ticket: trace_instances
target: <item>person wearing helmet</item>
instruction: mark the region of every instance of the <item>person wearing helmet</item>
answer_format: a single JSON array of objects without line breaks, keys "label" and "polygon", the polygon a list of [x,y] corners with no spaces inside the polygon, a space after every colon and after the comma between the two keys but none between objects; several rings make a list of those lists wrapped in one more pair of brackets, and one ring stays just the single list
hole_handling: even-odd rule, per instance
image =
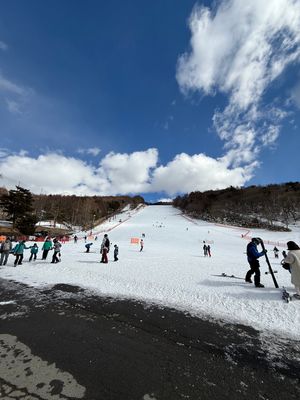
[{"label": "person wearing helmet", "polygon": [[263,288],[265,286],[260,283],[260,265],[258,259],[260,257],[264,255],[266,251],[258,252],[257,247],[258,244],[260,244],[260,240],[257,238],[252,238],[251,242],[247,244],[247,256],[248,262],[250,266],[250,270],[247,273],[245,279],[246,282],[252,283],[251,277],[254,273],[254,280],[255,286],[259,288]]}]

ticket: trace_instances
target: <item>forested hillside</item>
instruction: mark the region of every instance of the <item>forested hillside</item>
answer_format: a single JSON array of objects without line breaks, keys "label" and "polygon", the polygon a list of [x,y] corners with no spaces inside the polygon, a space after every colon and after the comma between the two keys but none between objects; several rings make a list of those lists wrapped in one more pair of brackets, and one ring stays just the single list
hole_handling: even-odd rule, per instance
[{"label": "forested hillside", "polygon": [[[36,222],[43,221],[52,221],[54,226],[58,223],[62,223],[70,227],[75,226],[81,227],[86,230],[95,224],[101,222],[102,219],[113,214],[127,206],[128,204],[130,208],[135,208],[139,203],[144,203],[144,199],[140,196],[136,196],[132,197],[128,196],[77,196],[73,195],[69,196],[59,195],[39,195],[29,194],[33,198],[30,201],[32,209],[31,213]],[[5,188],[0,188],[0,198],[1,202],[0,215],[0,219],[5,220],[15,221],[16,206],[12,206],[9,213],[6,209],[6,204],[8,193],[17,193],[21,188],[17,187],[17,190],[8,192]],[[19,204],[18,219],[23,212]]]},{"label": "forested hillside", "polygon": [[245,188],[238,188],[230,187],[226,189],[220,190],[201,192],[195,192],[182,196],[178,196],[174,201],[174,206],[179,208],[184,212],[192,216],[206,220],[222,223],[228,223],[234,225],[252,227],[258,227],[276,230],[283,229],[288,229],[289,224],[294,223],[300,219],[300,182],[289,182],[287,183],[278,185],[258,186],[252,186]]}]

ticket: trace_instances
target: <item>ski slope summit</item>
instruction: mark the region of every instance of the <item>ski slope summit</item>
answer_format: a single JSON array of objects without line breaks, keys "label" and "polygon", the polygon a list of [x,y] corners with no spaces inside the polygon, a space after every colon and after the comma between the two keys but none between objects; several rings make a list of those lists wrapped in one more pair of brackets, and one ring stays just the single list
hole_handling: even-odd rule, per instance
[{"label": "ski slope summit", "polygon": [[[263,289],[257,288],[241,279],[221,277],[222,273],[244,278],[248,265],[245,252],[247,243],[242,229],[217,225],[202,221],[184,218],[178,210],[170,206],[148,206],[133,214],[121,223],[97,227],[98,232],[107,231],[112,245],[108,264],[100,264],[100,248],[103,232],[93,244],[90,253],[85,253],[84,240],[64,244],[62,248],[62,261],[58,264],[50,264],[50,259],[46,261],[27,262],[30,253],[25,254],[23,265],[12,269],[12,255],[7,265],[0,270],[0,278],[11,279],[35,286],[45,286],[62,283],[82,286],[100,295],[139,300],[164,306],[169,306],[202,317],[252,326],[260,331],[279,334],[280,336],[300,339],[300,301],[295,300],[287,304],[281,299],[281,289],[275,289],[270,275],[265,275],[268,270],[264,257],[260,259]],[[292,232],[284,233],[269,232],[262,230],[250,230],[249,236],[258,236],[265,240],[285,243],[289,240],[299,241],[299,233],[296,229]],[[272,250],[274,246],[266,245],[273,269],[278,271],[276,277],[280,287],[285,286],[290,293],[294,293],[289,272],[281,268],[280,259],[275,259]],[[210,242],[212,257],[203,257],[203,241]],[[132,238],[141,238],[144,233],[144,248],[141,253],[139,244],[130,243]],[[113,244],[119,245],[119,261],[113,262]]]}]

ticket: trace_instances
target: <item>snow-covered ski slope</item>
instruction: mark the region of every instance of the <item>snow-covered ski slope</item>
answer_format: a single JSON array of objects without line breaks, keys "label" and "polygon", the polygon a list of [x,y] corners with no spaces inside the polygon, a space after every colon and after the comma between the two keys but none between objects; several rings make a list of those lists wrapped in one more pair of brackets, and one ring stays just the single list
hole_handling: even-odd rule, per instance
[{"label": "snow-covered ski slope", "polygon": [[[248,267],[245,251],[248,242],[240,236],[246,231],[196,220],[188,220],[182,216],[178,210],[169,206],[147,206],[110,231],[109,236],[112,244],[108,264],[101,264],[99,251],[102,238],[102,234],[91,248],[91,253],[85,253],[84,242],[64,244],[62,250],[62,262],[58,264],[50,264],[51,258],[45,262],[38,260],[15,268],[11,267],[13,261],[11,256],[8,265],[0,270],[0,276],[37,286],[61,283],[67,283],[87,288],[101,295],[142,300],[146,302],[173,307],[199,316],[252,326],[261,331],[277,333],[284,337],[292,337],[300,339],[300,301],[295,300],[287,304],[281,298],[281,289],[275,289],[270,275],[264,275],[268,269],[264,257],[260,258],[263,289],[255,288],[253,284],[248,284],[241,280],[215,276],[224,273],[244,277]],[[290,282],[290,273],[280,267],[280,259],[275,259],[272,251],[273,245],[266,246],[273,269],[278,271],[276,277],[280,287],[285,286],[290,293],[294,294],[294,289]],[[284,243],[289,240],[299,241],[299,232],[279,233],[260,230],[251,230],[249,235]],[[203,256],[203,240],[211,242],[212,257],[208,258]],[[145,233],[143,253],[139,251],[139,245],[130,243],[132,237],[140,238]],[[116,242],[119,247],[119,262],[113,262],[113,246]],[[23,260],[29,259],[29,249]],[[97,229],[101,231],[101,225]]]}]

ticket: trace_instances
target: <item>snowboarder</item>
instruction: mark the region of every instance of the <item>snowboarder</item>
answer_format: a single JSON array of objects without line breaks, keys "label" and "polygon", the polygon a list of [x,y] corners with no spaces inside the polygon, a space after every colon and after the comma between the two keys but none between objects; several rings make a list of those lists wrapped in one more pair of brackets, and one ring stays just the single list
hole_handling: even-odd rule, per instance
[{"label": "snowboarder", "polygon": [[143,251],[144,246],[144,242],[143,239],[140,239],[140,252]]},{"label": "snowboarder", "polygon": [[114,248],[114,261],[118,261],[118,254],[119,250],[117,245],[115,243]]},{"label": "snowboarder", "polygon": [[287,244],[288,252],[287,256],[284,260],[284,262],[289,264],[290,268],[291,276],[291,283],[295,286],[296,292],[296,294],[292,297],[300,300],[300,248],[295,242],[291,241],[290,240]]},{"label": "snowboarder", "polygon": [[49,251],[52,247],[52,242],[50,238],[48,237],[47,237],[42,247],[43,252],[42,256],[42,260],[46,260],[47,258],[47,256]]},{"label": "snowboarder", "polygon": [[57,263],[61,261],[59,257],[61,256],[60,252],[62,244],[56,239],[53,240],[53,245],[52,249],[54,250],[51,263]]},{"label": "snowboarder", "polygon": [[109,239],[107,234],[104,234],[104,237],[101,246],[100,253],[102,254],[101,263],[108,263],[108,259],[107,254],[109,253],[110,243]]},{"label": "snowboarder", "polygon": [[253,273],[254,275],[254,280],[255,286],[259,288],[263,288],[265,286],[260,283],[260,267],[259,263],[258,258],[266,254],[266,251],[258,252],[257,247],[258,244],[260,244],[260,240],[257,238],[252,238],[251,242],[247,244],[247,258],[251,269],[247,272],[245,279],[246,282],[252,283],[251,277]]},{"label": "snowboarder", "polygon": [[273,250],[275,258],[278,258],[279,256],[279,251],[277,247],[275,246]]},{"label": "snowboarder", "polygon": [[85,243],[86,253],[89,253],[90,251],[90,247],[94,244],[92,243],[87,243],[86,245]]},{"label": "snowboarder", "polygon": [[32,261],[33,258],[35,262],[35,259],[36,261],[38,251],[39,249],[36,243],[35,242],[33,246],[30,246],[30,253],[31,253],[30,255],[29,262]]},{"label": "snowboarder", "polygon": [[0,251],[1,255],[0,260],[0,265],[6,265],[8,258],[12,248],[12,243],[9,237],[7,237],[5,241],[2,244],[1,242]]},{"label": "snowboarder", "polygon": [[22,265],[22,264],[24,249],[28,249],[31,247],[26,247],[25,242],[25,240],[20,240],[18,244],[14,247],[13,252],[16,257],[14,263],[15,268],[17,265]]}]

